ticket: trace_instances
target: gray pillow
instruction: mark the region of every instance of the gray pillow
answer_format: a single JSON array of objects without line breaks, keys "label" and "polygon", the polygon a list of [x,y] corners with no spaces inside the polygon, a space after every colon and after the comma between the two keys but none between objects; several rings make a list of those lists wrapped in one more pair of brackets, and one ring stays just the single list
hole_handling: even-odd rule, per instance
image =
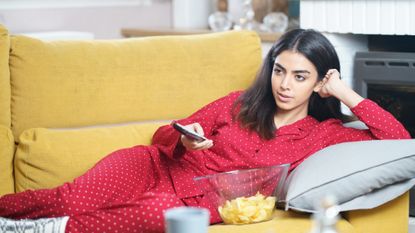
[{"label": "gray pillow", "polygon": [[341,211],[345,211],[359,209],[368,209],[376,207],[385,203],[401,195],[410,189],[415,183],[415,139],[409,139],[407,140],[382,140],[364,141],[343,143],[331,146],[317,152],[308,158],[302,163],[289,175],[284,189],[285,193],[285,208],[308,212],[315,212],[315,204],[328,195],[334,195],[338,202]]}]

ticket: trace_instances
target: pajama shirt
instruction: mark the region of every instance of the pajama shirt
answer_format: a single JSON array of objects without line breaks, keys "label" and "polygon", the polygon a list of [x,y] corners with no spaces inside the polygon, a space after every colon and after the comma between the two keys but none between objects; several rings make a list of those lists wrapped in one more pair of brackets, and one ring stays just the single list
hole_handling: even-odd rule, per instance
[{"label": "pajama shirt", "polygon": [[239,169],[244,169],[289,163],[291,171],[310,155],[328,146],[343,142],[379,139],[407,139],[411,136],[393,116],[368,99],[363,100],[351,111],[369,127],[368,131],[344,127],[339,119],[330,119],[320,122],[309,116],[288,125],[277,128],[274,139],[268,140],[261,139],[258,134],[241,127],[232,117],[233,104],[242,92],[234,92],[207,105],[187,118],[177,121],[184,125],[197,122],[201,124],[206,137],[212,140],[214,145],[210,149],[193,151],[186,150],[180,142],[180,134],[169,125],[161,127],[155,132],[151,146],[137,146],[116,151],[108,155],[87,172],[70,183],[66,183],[56,188],[22,192],[22,193],[6,195],[0,198],[0,216],[13,219],[70,216],[65,232],[164,232],[163,214],[166,209],[181,206],[194,206],[208,208],[211,214],[210,223],[216,223],[221,221],[216,208],[204,195],[203,188],[193,180],[194,177]]}]

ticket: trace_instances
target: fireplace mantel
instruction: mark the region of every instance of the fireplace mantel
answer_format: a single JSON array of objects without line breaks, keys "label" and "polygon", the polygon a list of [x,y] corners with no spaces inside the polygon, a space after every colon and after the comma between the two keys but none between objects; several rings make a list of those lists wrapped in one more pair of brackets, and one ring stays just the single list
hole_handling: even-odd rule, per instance
[{"label": "fireplace mantel", "polygon": [[368,1],[356,0],[301,0],[300,10],[301,28],[312,28],[321,31],[333,33],[373,34],[382,35],[415,35],[415,1],[409,0],[372,0]]}]

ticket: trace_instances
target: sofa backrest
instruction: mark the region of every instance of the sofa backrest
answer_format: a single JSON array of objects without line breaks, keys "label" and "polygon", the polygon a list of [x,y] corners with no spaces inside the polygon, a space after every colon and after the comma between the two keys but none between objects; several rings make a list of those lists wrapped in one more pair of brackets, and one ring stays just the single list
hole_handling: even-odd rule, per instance
[{"label": "sofa backrest", "polygon": [[13,135],[10,129],[11,122],[10,103],[11,97],[9,65],[9,55],[10,43],[8,30],[0,24],[0,195],[14,192],[13,169],[13,156],[15,148]]},{"label": "sofa backrest", "polygon": [[[112,40],[76,41],[56,41],[48,42],[23,36],[11,36],[10,42],[11,117],[13,134],[16,140],[24,130],[36,127],[59,128],[130,122],[175,119],[185,117],[209,102],[232,91],[246,88],[253,79],[261,61],[261,50],[259,38],[255,32],[243,31],[232,31],[202,35],[176,36]],[[0,66],[4,63],[0,59]]]},{"label": "sofa backrest", "polygon": [[[69,181],[83,173],[102,157],[114,150],[139,144],[148,144],[152,133],[163,121],[185,117],[209,102],[236,90],[245,88],[252,82],[261,62],[261,53],[260,40],[255,32],[237,31],[187,36],[174,36],[112,40],[70,41],[43,41],[29,37],[9,35],[7,29],[0,25],[0,184],[0,195],[32,189],[51,187]],[[82,154],[76,153],[83,150],[81,144],[86,148],[99,148],[90,153]],[[128,125],[112,128],[108,124],[116,125],[138,121],[139,125]],[[56,131],[42,128],[61,128]]]},{"label": "sofa backrest", "polygon": [[10,92],[11,92],[10,87],[9,59],[9,52],[10,44],[8,30],[0,24],[0,124],[8,128],[9,128],[11,123],[10,108],[10,99],[11,101]]}]

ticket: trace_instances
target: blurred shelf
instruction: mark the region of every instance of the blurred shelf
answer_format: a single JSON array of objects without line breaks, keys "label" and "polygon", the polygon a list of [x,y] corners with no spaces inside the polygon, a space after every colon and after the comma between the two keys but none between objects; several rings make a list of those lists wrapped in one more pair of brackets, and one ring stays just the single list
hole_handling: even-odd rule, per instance
[{"label": "blurred shelf", "polygon": [[[125,37],[142,37],[153,36],[176,35],[181,35],[202,34],[210,33],[214,32],[206,29],[193,30],[173,29],[152,29],[130,28],[124,28],[122,29],[121,30],[121,34]],[[257,32],[262,42],[266,42],[271,43],[275,42],[282,34],[282,33]]]}]

